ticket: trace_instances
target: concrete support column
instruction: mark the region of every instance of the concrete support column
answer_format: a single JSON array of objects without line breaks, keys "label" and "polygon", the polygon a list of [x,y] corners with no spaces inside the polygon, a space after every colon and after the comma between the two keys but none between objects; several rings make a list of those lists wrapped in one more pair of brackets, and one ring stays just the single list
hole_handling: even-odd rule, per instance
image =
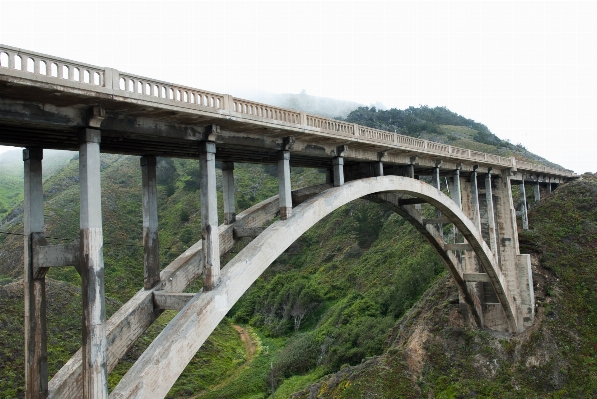
[{"label": "concrete support column", "polygon": [[479,197],[477,179],[477,172],[476,170],[477,168],[476,165],[470,177],[470,189],[471,201],[472,215],[471,219],[477,228],[481,231],[481,221],[479,203]]},{"label": "concrete support column", "polygon": [[234,164],[233,162],[223,162],[222,170],[223,176],[223,190],[224,212],[224,224],[231,224],[236,221],[235,198]]},{"label": "concrete support column", "polygon": [[528,218],[526,192],[524,182],[524,176],[523,179],[522,184],[520,184],[520,191],[522,198],[521,209],[522,213],[522,221],[524,231],[529,229],[528,220]]},{"label": "concrete support column", "polygon": [[202,249],[204,265],[204,284],[203,289],[208,292],[218,286],[220,281],[220,265],[219,242],[217,201],[215,159],[216,147],[215,142],[205,141],[199,143],[200,169],[200,192],[202,235]]},{"label": "concrete support column", "polygon": [[534,193],[535,203],[541,202],[540,201],[540,188],[539,181],[537,181],[534,188]]},{"label": "concrete support column", "polygon": [[488,170],[485,181],[486,200],[487,206],[488,232],[489,230],[489,245],[492,252],[497,260],[498,256],[497,239],[495,224],[495,218],[493,200],[492,185],[492,181],[491,170]]},{"label": "concrete support column", "polygon": [[278,154],[278,171],[279,193],[279,198],[280,220],[286,220],[292,216],[292,202],[291,191],[290,168],[289,160],[290,158],[290,151],[280,151]]},{"label": "concrete support column", "polygon": [[374,172],[375,176],[384,176],[383,169],[383,162],[379,161],[378,162],[374,162]]},{"label": "concrete support column", "polygon": [[343,186],[344,182],[344,177],[343,166],[344,164],[343,157],[335,157],[333,160],[333,174],[334,180],[333,182],[335,187]]},{"label": "concrete support column", "polygon": [[[455,169],[450,190],[450,194],[452,199],[461,210],[462,208],[462,199],[461,195],[460,176],[460,169]],[[453,235],[454,243],[459,242],[458,233],[456,226],[453,226]]]},{"label": "concrete support column", "polygon": [[152,289],[160,280],[159,244],[158,233],[158,207],[157,194],[156,171],[157,161],[155,156],[144,156],[140,158],[140,163],[142,170],[142,187],[143,217],[143,235],[144,257],[144,289]]},{"label": "concrete support column", "polygon": [[548,182],[547,185],[547,192],[550,193],[552,192],[552,186],[551,182]]},{"label": "concrete support column", "polygon": [[32,255],[34,235],[43,233],[44,225],[42,179],[42,166],[43,150],[39,148],[28,148],[23,151],[24,169],[24,304],[25,364],[25,398],[30,399],[46,398],[48,394],[47,337],[46,320],[46,304],[45,277],[35,278],[34,273],[34,260]]},{"label": "concrete support column", "polygon": [[82,398],[87,399],[108,399],[106,324],[104,282],[103,239],[101,204],[100,162],[100,148],[101,134],[99,130],[91,129],[85,129],[79,133],[80,148],[79,153],[80,192],[80,267],[82,282],[83,316],[83,346],[82,350],[83,382]]},{"label": "concrete support column", "polygon": [[415,177],[414,169],[414,165],[412,164],[406,166],[406,176],[414,179]]},{"label": "concrete support column", "polygon": [[[432,179],[432,185],[436,188],[441,191],[440,171],[440,167],[435,167],[433,168]],[[443,225],[439,222],[436,226],[441,237],[443,238]],[[439,218],[441,217],[441,213],[440,211],[436,209],[436,217]]]}]

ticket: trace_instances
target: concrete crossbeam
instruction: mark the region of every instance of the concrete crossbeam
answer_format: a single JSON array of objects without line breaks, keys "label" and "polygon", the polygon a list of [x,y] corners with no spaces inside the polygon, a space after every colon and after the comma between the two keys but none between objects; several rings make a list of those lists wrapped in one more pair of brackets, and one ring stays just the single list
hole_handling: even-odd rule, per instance
[{"label": "concrete crossbeam", "polygon": [[449,218],[445,217],[437,217],[435,218],[426,218],[423,220],[423,224],[446,224],[451,223],[451,220]]},{"label": "concrete crossbeam", "polygon": [[240,238],[249,237],[253,238],[258,236],[260,234],[265,230],[265,227],[235,227],[233,230],[235,239],[236,238]]},{"label": "concrete crossbeam", "polygon": [[471,251],[472,249],[471,245],[466,243],[448,243],[444,245],[444,249],[447,251]]},{"label": "concrete crossbeam", "polygon": [[464,280],[467,282],[490,282],[489,276],[485,273],[464,273]]},{"label": "concrete crossbeam", "polygon": [[154,309],[163,310],[174,310],[179,311],[183,309],[187,304],[196,294],[190,293],[172,293],[160,291],[153,291],[153,299]]}]

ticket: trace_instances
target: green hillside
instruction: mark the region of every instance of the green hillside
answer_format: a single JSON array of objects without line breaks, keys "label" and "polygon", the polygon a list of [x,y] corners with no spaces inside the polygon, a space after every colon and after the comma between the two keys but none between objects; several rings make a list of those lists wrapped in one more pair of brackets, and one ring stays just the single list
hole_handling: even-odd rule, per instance
[{"label": "green hillside", "polygon": [[396,324],[389,336],[389,344],[384,354],[327,377],[291,397],[295,399],[310,398],[412,398],[423,397],[446,398],[584,398],[597,397],[597,363],[595,359],[597,344],[597,253],[595,249],[597,242],[597,176],[585,174],[581,180],[564,185],[546,198],[530,213],[531,230],[520,233],[522,251],[532,253],[535,293],[538,305],[536,322],[530,329],[516,336],[508,334],[467,328],[451,299],[457,295],[457,288],[449,278],[439,280],[412,310]]},{"label": "green hillside", "polygon": [[[325,375],[339,371],[346,373],[372,356],[379,356],[398,339],[400,322],[415,317],[404,315],[414,306],[420,308],[419,298],[432,286],[437,288],[426,295],[429,303],[452,310],[454,288],[446,288],[445,298],[434,294],[438,287],[448,287],[442,262],[423,238],[404,220],[378,205],[360,199],[332,213],[306,233],[279,258],[241,299],[195,357],[168,395],[172,398],[266,398],[274,385],[278,399],[303,389]],[[114,310],[143,285],[142,252],[141,176],[138,157],[102,154],[102,198],[106,291]],[[18,202],[0,220],[1,231],[13,234],[0,234],[0,301],[3,314],[0,325],[0,335],[10,337],[0,359],[0,397],[21,397],[23,380],[22,365],[22,295],[19,291],[22,266],[22,208]],[[380,111],[364,107],[350,113],[346,118],[353,122],[413,135],[496,153],[541,160],[497,138],[485,127],[442,108]],[[158,183],[161,263],[163,267],[199,239],[200,223],[198,160],[158,159]],[[56,242],[73,240],[78,237],[79,219],[78,155],[68,152],[63,168],[56,168],[44,181],[46,235]],[[67,314],[53,312],[53,329],[68,337],[52,340],[51,374],[77,349],[81,327],[69,317],[79,314],[79,276],[72,268],[49,272],[50,286],[68,287],[63,290],[53,290],[52,303],[70,303],[73,307]],[[237,213],[278,192],[276,166],[239,164],[235,166]],[[174,316],[166,311],[129,352],[110,377],[110,387],[114,386],[165,324]],[[292,168],[293,189],[323,183],[324,173],[315,169]],[[221,174],[218,170],[217,185],[221,197]],[[436,392],[435,382],[429,382],[428,392]],[[2,197],[15,196],[17,186]],[[411,380],[402,378],[400,383],[406,387]]]}]

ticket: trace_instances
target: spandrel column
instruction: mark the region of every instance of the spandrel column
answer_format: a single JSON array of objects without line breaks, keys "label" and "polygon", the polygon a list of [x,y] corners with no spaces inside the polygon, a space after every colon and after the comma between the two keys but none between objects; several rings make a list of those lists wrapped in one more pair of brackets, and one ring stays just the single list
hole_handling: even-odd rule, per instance
[{"label": "spandrel column", "polygon": [[224,224],[231,224],[236,221],[235,198],[234,164],[233,162],[223,162],[222,168],[223,178],[223,190],[224,212]]},{"label": "spandrel column", "polygon": [[91,129],[85,129],[79,134],[80,208],[80,266],[82,281],[83,315],[83,399],[108,398],[106,324],[104,278],[103,240],[101,204],[100,160],[100,148],[101,134],[99,130]]},{"label": "spandrel column", "polygon": [[279,198],[280,220],[286,220],[292,216],[292,201],[291,192],[290,169],[289,161],[290,157],[290,151],[278,151],[278,172],[279,194]]},{"label": "spandrel column", "polygon": [[140,158],[140,163],[142,170],[142,187],[143,221],[144,268],[144,289],[152,289],[160,280],[159,246],[158,229],[158,210],[157,195],[156,172],[157,161],[155,156],[144,156]]},{"label": "spandrel column", "polygon": [[199,147],[200,163],[200,194],[201,210],[202,238],[203,258],[205,267],[204,278],[204,285],[203,289],[207,291],[211,290],[218,286],[220,281],[220,264],[218,222],[217,197],[216,184],[215,160],[216,146],[214,142],[201,142]]},{"label": "spandrel column", "polygon": [[24,169],[24,304],[25,308],[24,319],[25,349],[25,398],[30,399],[46,398],[48,391],[47,338],[45,277],[35,278],[34,273],[33,243],[36,234],[42,234],[44,227],[42,177],[42,166],[43,150],[39,148],[28,148],[23,151]]}]

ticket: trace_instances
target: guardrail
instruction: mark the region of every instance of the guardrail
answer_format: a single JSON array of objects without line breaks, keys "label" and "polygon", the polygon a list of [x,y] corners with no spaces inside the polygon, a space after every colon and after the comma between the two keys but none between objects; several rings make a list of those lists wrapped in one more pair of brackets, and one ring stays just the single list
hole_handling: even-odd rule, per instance
[{"label": "guardrail", "polygon": [[121,72],[111,68],[104,68],[3,45],[0,45],[0,72],[5,68],[38,75],[46,81],[51,81],[56,83],[69,82],[93,90],[99,88],[111,91],[115,94],[137,98],[170,105],[175,105],[268,123],[283,124],[302,129],[306,132],[321,133],[378,145],[382,147],[405,148],[436,156],[508,167],[516,167],[527,171],[547,173],[570,177],[576,176],[574,173],[511,158],[480,152],[385,131],[259,103],[230,96],[183,86]]}]

